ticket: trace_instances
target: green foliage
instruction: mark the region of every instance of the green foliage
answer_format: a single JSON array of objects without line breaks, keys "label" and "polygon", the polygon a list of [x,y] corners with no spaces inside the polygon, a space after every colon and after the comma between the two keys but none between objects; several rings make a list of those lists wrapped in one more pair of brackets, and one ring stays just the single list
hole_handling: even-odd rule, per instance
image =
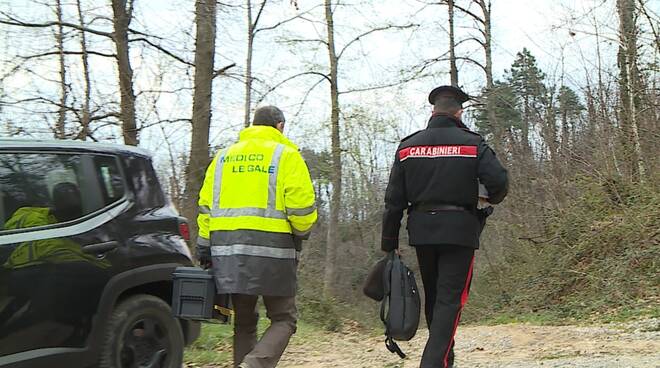
[{"label": "green foliage", "polygon": [[498,314],[523,316],[537,314],[559,319],[602,319],[632,311],[644,311],[657,314],[657,308],[652,308],[660,293],[658,276],[660,272],[657,261],[660,257],[660,194],[650,188],[612,180],[600,182],[584,178],[575,181],[581,196],[574,199],[568,208],[547,213],[546,239],[518,240],[504,252],[504,261],[498,264],[497,272],[486,270],[475,280],[472,306],[467,318],[492,318]]},{"label": "green foliage", "polygon": [[315,326],[319,327],[327,331],[337,332],[342,328],[342,318],[337,301],[333,299],[307,297],[303,297],[299,299],[298,307],[300,318]]},{"label": "green foliage", "polygon": [[572,118],[576,118],[584,108],[577,94],[570,88],[566,86],[561,86],[558,93],[559,111],[561,113],[565,113]]},{"label": "green foliage", "polygon": [[[506,82],[499,81],[495,81],[493,89],[484,91],[482,98],[485,98],[486,104],[478,107],[476,114],[476,125],[479,132],[484,135],[491,135],[495,133],[495,129],[511,129],[518,130],[522,129],[522,117],[520,113],[516,108],[516,97],[512,86]],[[495,122],[491,121],[488,115],[488,108],[493,108]],[[499,124],[498,128],[492,125]]]},{"label": "green foliage", "polygon": [[511,87],[519,102],[527,107],[533,107],[545,97],[547,90],[544,84],[545,75],[537,65],[536,59],[528,49],[524,48],[521,52],[518,52],[514,61],[510,69],[506,71],[506,76],[507,82]]},{"label": "green foliage", "polygon": [[325,184],[330,182],[331,172],[331,157],[328,151],[315,152],[315,151],[308,149],[302,149],[301,153],[308,167],[310,174],[310,176],[314,182]]},{"label": "green foliage", "polygon": [[231,325],[203,324],[200,337],[190,346],[186,349],[184,357],[185,362],[193,362],[199,366],[203,366],[209,364],[227,363],[232,361],[232,341],[233,331]]},{"label": "green foliage", "polygon": [[[185,350],[184,361],[187,367],[201,367],[209,365],[220,368],[227,368],[232,367],[232,356],[233,326],[230,324],[203,324],[200,337],[190,346]],[[296,334],[292,338],[293,343],[315,342],[322,333],[314,324],[310,324],[303,320],[299,320]],[[260,311],[260,319],[258,325],[258,336],[262,335],[269,325],[265,310]]]}]

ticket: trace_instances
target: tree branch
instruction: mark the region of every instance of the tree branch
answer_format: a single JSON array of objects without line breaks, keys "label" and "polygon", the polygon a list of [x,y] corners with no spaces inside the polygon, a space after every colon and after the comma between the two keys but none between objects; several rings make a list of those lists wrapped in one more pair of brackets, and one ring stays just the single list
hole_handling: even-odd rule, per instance
[{"label": "tree branch", "polygon": [[[26,56],[17,56],[20,58],[27,60],[31,59],[44,57],[48,56],[64,54],[65,55],[81,55],[85,54],[84,52],[78,51],[64,51],[61,53],[58,51],[54,51],[50,52],[47,52],[39,54],[32,55]],[[115,58],[117,54],[108,54],[100,52],[92,51],[86,51],[86,55],[87,54],[95,55],[105,57],[111,58]]]},{"label": "tree branch", "polygon": [[60,26],[72,28],[81,31],[87,32],[98,35],[110,38],[113,38],[113,33],[100,31],[97,30],[66,22],[58,22],[54,21],[43,23],[30,23],[19,20],[4,12],[0,12],[6,19],[0,19],[0,24],[4,24],[8,25],[25,27],[32,28],[47,28],[55,26]]},{"label": "tree branch", "polygon": [[462,40],[457,43],[456,46],[464,42],[469,41],[474,41],[478,43],[483,47],[485,48],[486,47],[486,43],[483,41],[475,37],[469,37],[467,38]]},{"label": "tree branch", "polygon": [[128,28],[128,31],[133,34],[139,35],[141,36],[154,38],[160,40],[164,40],[164,38],[152,34],[148,34],[134,29],[132,28]]},{"label": "tree branch", "polygon": [[319,39],[286,39],[278,42],[287,44],[300,43],[309,43],[313,42],[320,43],[327,46],[328,45],[327,41],[326,41]]},{"label": "tree branch", "polygon": [[458,60],[462,60],[470,62],[476,65],[485,71],[486,71],[486,67],[484,65],[477,61],[469,57],[463,57],[459,56],[455,58]]},{"label": "tree branch", "polygon": [[[303,16],[310,13],[310,11],[319,6],[315,6],[315,7],[291,17],[281,21],[271,26],[261,28],[254,30],[254,32],[255,36],[258,32],[272,30],[277,28],[285,24],[297,19],[304,19]],[[257,24],[255,20],[254,25],[255,28]]]},{"label": "tree branch", "polygon": [[224,75],[230,69],[236,66],[236,63],[233,63],[219,69],[214,72],[212,78],[215,78],[221,75]]},{"label": "tree branch", "polygon": [[[459,5],[454,4],[454,8],[458,9],[471,17],[475,20],[482,24],[485,24],[485,20],[481,17],[480,17],[471,11]],[[443,0],[438,4],[442,4],[447,5],[447,0]]]},{"label": "tree branch", "polygon": [[146,38],[133,38],[135,39],[130,39],[129,42],[144,42],[174,59],[186,65],[195,67],[194,63],[188,61],[174,54],[168,50],[161,46],[153,42]]},{"label": "tree branch", "polygon": [[267,91],[257,100],[256,105],[262,102],[267,95],[283,85],[284,84],[296,78],[307,75],[317,75],[322,77],[326,80],[331,83],[331,81],[328,75],[319,72],[311,71],[299,73],[289,77],[281,81]]},{"label": "tree branch", "polygon": [[296,118],[299,115],[305,105],[306,102],[309,96],[314,89],[325,80],[323,79],[325,78],[321,78],[310,87],[305,94],[299,105],[299,109],[298,110],[294,115]]},{"label": "tree branch", "polygon": [[416,24],[409,24],[407,25],[388,25],[380,27],[374,28],[359,35],[354,38],[346,44],[338,54],[337,59],[341,59],[343,54],[353,43],[357,42],[362,38],[372,33],[392,29],[405,29],[420,26]]},{"label": "tree branch", "polygon": [[[252,25],[253,30],[257,25],[263,12],[263,11],[268,0],[263,0],[258,11],[257,16],[256,16],[253,24]],[[257,32],[253,32],[253,34],[255,33]]]},{"label": "tree branch", "polygon": [[652,32],[655,37],[655,41],[656,49],[660,49],[660,36],[654,25],[654,21],[647,10],[645,5],[647,5],[641,0],[639,0],[641,13],[644,14],[647,19],[648,22]]},{"label": "tree branch", "polygon": [[96,115],[92,116],[89,118],[90,122],[95,121],[103,120],[107,118],[113,117],[119,119],[120,119],[121,115],[119,113],[115,112],[111,112],[104,114],[100,115]]},{"label": "tree branch", "polygon": [[352,89],[344,91],[339,91],[338,94],[345,94],[375,90],[380,89],[391,87],[405,83],[404,81],[397,81],[399,82],[394,82],[382,85],[369,87],[360,88],[356,89]]},{"label": "tree branch", "polygon": [[420,73],[415,73],[414,75],[407,78],[402,79],[398,81],[385,84],[381,85],[361,88],[356,89],[352,89],[344,91],[339,91],[338,94],[346,94],[358,92],[362,92],[380,89],[387,88],[407,83],[420,78]]}]

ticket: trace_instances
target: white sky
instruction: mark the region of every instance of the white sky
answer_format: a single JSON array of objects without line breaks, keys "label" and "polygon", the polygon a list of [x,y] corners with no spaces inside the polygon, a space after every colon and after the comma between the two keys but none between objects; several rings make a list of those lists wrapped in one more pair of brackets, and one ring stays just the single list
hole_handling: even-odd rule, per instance
[{"label": "white sky", "polygon": [[[561,80],[575,89],[582,86],[587,73],[594,73],[596,56],[594,24],[598,24],[602,39],[615,37],[617,24],[613,0],[492,0],[493,12],[494,70],[497,79],[511,65],[516,53],[527,47],[537,59],[548,79],[557,83]],[[446,6],[425,6],[418,0],[352,0],[353,7],[341,6],[335,12],[337,48],[341,49],[345,43],[373,25],[417,23],[416,30],[388,31],[372,34],[350,48],[340,62],[340,90],[366,87],[398,80],[400,71],[424,59],[440,55],[447,50],[447,36],[441,29],[446,23]],[[393,125],[382,139],[394,141],[424,126],[430,109],[426,101],[427,93],[436,85],[449,83],[446,62],[435,67],[433,77],[398,87],[362,93],[342,94],[341,99],[343,112],[347,113],[359,105]],[[317,22],[294,21],[278,31],[261,33],[256,42],[254,71],[257,77],[270,85],[296,73],[316,67],[321,72],[327,64],[327,52],[322,48],[312,49],[310,42],[295,48],[279,41],[286,37],[314,38],[325,33],[322,8],[317,6],[307,17]],[[329,87],[323,82],[309,96],[302,109],[299,104],[304,94],[317,79],[306,77],[292,81],[268,96],[265,102],[281,106],[289,118],[288,134],[301,146],[319,150],[328,145]],[[162,36],[162,45],[192,62],[194,46],[194,0],[137,0],[136,17],[132,27]],[[176,62],[151,50],[143,50],[133,43],[132,56],[135,75],[136,92],[158,88],[171,90],[191,85],[192,73]],[[234,139],[243,122],[243,87],[239,81],[219,77],[214,83],[211,144],[225,145]],[[238,74],[244,70],[245,46],[245,22],[242,10],[237,8],[223,8],[218,15],[218,31],[216,68],[235,62],[239,65],[231,71]],[[44,94],[56,99],[57,64],[54,58],[30,65],[31,73],[21,73],[1,81],[0,87],[13,96]],[[29,31],[0,25],[0,47],[4,52],[1,61],[11,61],[14,56],[53,50],[52,31]],[[158,118],[188,118],[191,114],[190,91],[176,94],[161,94],[154,110],[149,93],[138,96],[138,115],[146,124]],[[141,145],[163,156],[163,135],[167,137],[178,153],[188,151],[189,129],[183,124],[146,128],[141,134]],[[94,97],[100,107],[116,99],[116,69],[111,59],[93,57]],[[29,0],[0,0],[0,11],[11,13],[22,19],[36,22],[54,18],[52,11]],[[288,0],[271,0],[260,25],[269,25],[296,14]],[[484,78],[477,67],[459,64],[461,85],[470,93],[477,93],[483,87]],[[24,115],[19,109],[2,109],[0,119],[31,128],[40,114]],[[85,8],[99,16],[111,16],[107,0],[84,0]],[[614,70],[616,45],[600,42],[605,68]],[[80,97],[81,69],[74,56],[68,71],[74,89]],[[484,56],[475,43],[468,43],[458,49],[461,55],[471,55],[482,62]],[[473,23],[463,17],[458,22],[457,41],[475,33],[467,28]],[[111,43],[98,37],[90,37],[97,51],[114,52]],[[300,0],[301,12],[323,3],[317,0]],[[70,22],[76,22],[75,8],[67,7],[64,14]],[[96,28],[111,31],[108,23],[101,20],[94,23]],[[106,135],[120,141],[117,130],[109,129]],[[260,94],[268,87],[257,82],[254,86]],[[74,38],[66,46],[76,50],[78,40]],[[0,67],[0,75],[6,74],[8,62]],[[650,7],[660,13],[660,0]],[[227,0],[229,4],[242,4],[239,0]],[[569,36],[569,29],[576,32],[576,36]],[[42,135],[49,135],[42,125]],[[457,0],[463,6],[468,0]]]}]

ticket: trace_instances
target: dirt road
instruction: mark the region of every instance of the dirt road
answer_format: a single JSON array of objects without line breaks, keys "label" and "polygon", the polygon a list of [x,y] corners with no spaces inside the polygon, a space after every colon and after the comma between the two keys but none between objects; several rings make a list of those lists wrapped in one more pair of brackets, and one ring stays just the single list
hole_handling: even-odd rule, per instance
[{"label": "dirt road", "polygon": [[[586,327],[566,326],[537,326],[522,324],[515,324],[495,326],[472,326],[460,328],[456,340],[456,368],[500,368],[561,367],[596,368],[619,367],[633,368],[642,367],[660,368],[660,318],[642,321]],[[404,361],[386,350],[381,337],[368,337],[356,332],[321,335],[313,346],[308,339],[294,339],[278,367],[287,368],[337,368],[341,367],[372,368],[417,367],[427,334],[427,330],[420,330],[412,341],[401,343],[401,348],[410,355]]]}]

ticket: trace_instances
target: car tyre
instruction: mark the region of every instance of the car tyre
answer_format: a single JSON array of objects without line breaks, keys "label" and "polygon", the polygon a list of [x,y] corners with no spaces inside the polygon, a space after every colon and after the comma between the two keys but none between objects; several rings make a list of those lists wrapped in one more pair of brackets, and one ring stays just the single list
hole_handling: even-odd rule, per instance
[{"label": "car tyre", "polygon": [[150,295],[141,294],[130,297],[119,304],[113,312],[108,325],[100,361],[100,368],[178,368],[182,366],[184,343],[184,337],[179,323],[172,315],[170,306],[160,298]]}]

